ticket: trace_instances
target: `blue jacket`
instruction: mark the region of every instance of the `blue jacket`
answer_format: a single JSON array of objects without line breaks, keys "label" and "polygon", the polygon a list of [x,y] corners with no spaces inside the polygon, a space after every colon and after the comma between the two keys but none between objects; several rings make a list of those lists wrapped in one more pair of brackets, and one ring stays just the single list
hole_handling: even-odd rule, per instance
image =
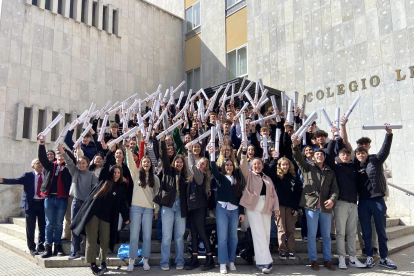
[{"label": "blue jacket", "polygon": [[3,178],[3,182],[1,183],[0,184],[9,184],[14,185],[19,184],[24,186],[24,188],[19,208],[25,208],[26,212],[29,209],[33,201],[33,199],[35,195],[35,176],[33,172],[26,172],[19,178]]},{"label": "blue jacket", "polygon": [[[98,153],[98,151],[94,142],[91,141],[87,146],[82,143],[81,144],[81,148],[84,153],[85,156],[89,158],[89,160],[93,160],[94,156]],[[73,150],[74,143],[72,138],[73,136],[74,130],[70,130],[72,131],[68,131],[67,135],[65,137],[64,141],[71,151]]]}]

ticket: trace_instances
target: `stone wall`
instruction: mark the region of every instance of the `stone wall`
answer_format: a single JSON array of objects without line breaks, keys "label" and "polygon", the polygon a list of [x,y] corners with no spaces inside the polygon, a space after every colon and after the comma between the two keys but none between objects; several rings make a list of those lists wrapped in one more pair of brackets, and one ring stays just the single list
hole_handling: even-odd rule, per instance
[{"label": "stone wall", "polygon": [[185,6],[184,8],[185,1],[183,0],[143,0],[152,4],[159,7],[179,17],[184,19],[185,17]]},{"label": "stone wall", "polygon": [[[411,109],[414,103],[413,81],[409,66],[414,65],[414,3],[408,0],[331,0],[248,0],[248,69],[249,79],[262,78],[265,84],[286,92],[292,98],[294,91],[298,91],[301,95],[311,93],[312,102],[307,102],[306,114],[324,108],[333,121],[335,107],[341,107],[341,113],[345,113],[357,95],[362,96],[361,100],[351,116],[348,130],[350,143],[355,147],[355,141],[362,136],[369,136],[372,140],[371,154],[380,150],[386,131],[362,131],[361,126],[367,124],[403,124],[405,129],[394,131],[394,137],[391,153],[386,162],[393,172],[393,182],[409,190],[414,191],[414,184],[410,171],[414,164],[414,156],[411,149],[412,145],[414,113]],[[389,215],[402,218],[406,223],[414,224],[414,199],[390,187],[391,196],[387,204]],[[318,125],[323,129],[329,129],[324,119],[318,118]],[[373,87],[378,83],[369,84],[372,76],[380,77],[380,85]],[[401,76],[406,75],[405,80],[397,81],[396,69],[401,69]]]},{"label": "stone wall", "polygon": [[19,206],[23,190],[23,186],[4,185],[0,185],[0,201],[1,205],[0,218],[0,223],[7,222],[8,218],[12,216],[19,216],[24,213],[24,209],[20,209]]},{"label": "stone wall", "polygon": [[[36,6],[26,5],[31,0],[3,0],[0,24],[0,177],[16,177],[29,170],[31,160],[37,156],[37,145],[35,136],[30,139],[21,139],[24,107],[46,110],[48,124],[52,119],[52,112],[72,114],[71,118],[89,108],[91,102],[97,103],[97,108],[101,108],[107,100],[118,101],[136,93],[143,97],[146,91],[150,93],[156,90],[159,84],[163,84],[163,89],[171,85],[176,86],[184,80],[183,53],[183,20],[152,5],[139,0],[102,0],[103,5],[111,4],[114,10],[120,9],[119,36],[98,29],[40,8]],[[35,134],[37,130],[37,119],[32,128]]]}]

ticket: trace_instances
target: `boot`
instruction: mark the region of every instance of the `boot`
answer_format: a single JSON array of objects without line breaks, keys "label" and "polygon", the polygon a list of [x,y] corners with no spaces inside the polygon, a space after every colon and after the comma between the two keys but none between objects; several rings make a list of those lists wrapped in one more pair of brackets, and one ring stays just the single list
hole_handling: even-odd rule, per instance
[{"label": "boot", "polygon": [[214,268],[215,267],[215,263],[212,255],[208,255],[207,254],[205,263],[201,269],[203,271],[210,270]]},{"label": "boot", "polygon": [[185,270],[191,270],[196,268],[199,267],[198,255],[192,255],[188,264],[188,265],[185,266]]},{"label": "boot", "polygon": [[64,254],[62,243],[57,243],[59,244],[55,244],[55,251],[57,251],[57,255],[60,256],[65,256],[65,252]]},{"label": "boot", "polygon": [[52,245],[46,244],[45,245],[45,249],[42,255],[40,256],[43,258],[48,258],[52,256]]},{"label": "boot", "polygon": [[53,249],[53,256],[57,256],[58,254],[57,248],[57,244],[54,244]]}]

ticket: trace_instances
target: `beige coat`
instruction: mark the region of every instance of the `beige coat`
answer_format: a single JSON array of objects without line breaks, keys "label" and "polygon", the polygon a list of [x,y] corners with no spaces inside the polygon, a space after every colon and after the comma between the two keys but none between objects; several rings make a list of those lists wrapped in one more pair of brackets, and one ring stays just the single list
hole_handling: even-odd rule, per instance
[{"label": "beige coat", "polygon": [[247,184],[242,197],[240,201],[240,205],[244,206],[248,210],[254,211],[259,199],[262,188],[264,182],[266,186],[266,195],[264,208],[262,212],[264,214],[271,215],[273,211],[279,210],[279,204],[278,197],[275,190],[273,182],[270,177],[264,175],[263,178],[259,175],[249,170],[249,163],[247,159],[247,156],[242,154],[240,166],[242,173],[246,180]]}]

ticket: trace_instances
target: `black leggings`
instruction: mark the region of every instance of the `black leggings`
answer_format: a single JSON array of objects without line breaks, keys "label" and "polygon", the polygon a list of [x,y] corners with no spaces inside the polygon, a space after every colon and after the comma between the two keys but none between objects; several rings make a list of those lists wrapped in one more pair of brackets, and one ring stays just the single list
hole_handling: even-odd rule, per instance
[{"label": "black leggings", "polygon": [[198,237],[199,235],[204,244],[207,254],[211,253],[211,250],[210,241],[206,234],[205,228],[206,222],[207,208],[203,207],[205,208],[200,208],[190,211],[188,217],[191,233],[191,238],[192,250],[193,254],[198,252]]}]

